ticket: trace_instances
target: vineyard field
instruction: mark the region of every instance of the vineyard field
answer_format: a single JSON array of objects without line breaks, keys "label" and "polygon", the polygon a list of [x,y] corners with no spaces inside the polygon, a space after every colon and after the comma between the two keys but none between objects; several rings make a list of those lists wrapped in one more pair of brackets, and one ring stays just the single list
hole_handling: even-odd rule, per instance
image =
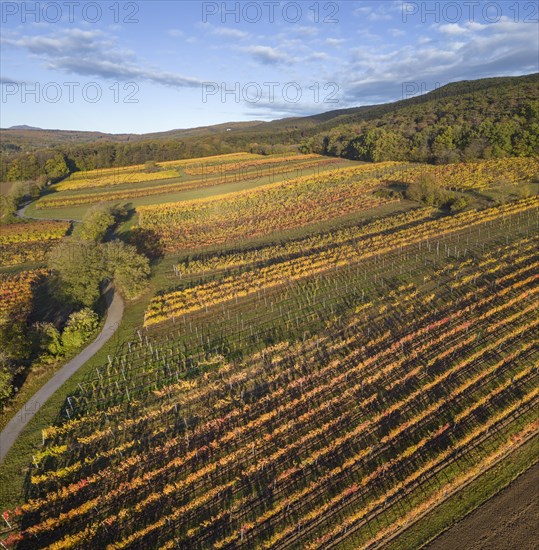
[{"label": "vineyard field", "polygon": [[162,163],[160,171],[145,172],[143,167],[135,167],[102,170],[83,174],[76,173],[55,187],[55,192],[45,197],[37,203],[37,209],[49,209],[70,207],[106,201],[117,201],[150,198],[161,200],[163,195],[169,195],[241,183],[247,187],[266,182],[272,182],[304,174],[311,174],[344,163],[335,159],[328,159],[315,155],[263,157],[251,155],[232,155],[227,161],[197,159],[197,162],[173,161]]},{"label": "vineyard field", "polygon": [[[441,182],[444,187],[459,190],[465,190],[470,189],[480,191],[503,185],[513,185],[531,182],[536,182],[539,174],[539,160],[535,158],[514,158],[439,165],[421,164],[406,172],[405,183],[411,183],[419,177],[431,177],[436,181]],[[401,177],[398,181],[403,181]]]},{"label": "vineyard field", "polygon": [[37,263],[44,261],[48,250],[62,239],[70,229],[72,223],[61,221],[36,221],[38,222],[20,223],[16,223],[2,226],[0,233],[0,265],[4,267],[30,262]]},{"label": "vineyard field", "polygon": [[225,196],[161,205],[142,206],[137,209],[140,228],[158,236],[167,252],[189,251],[270,234],[376,208],[381,205],[398,202],[403,198],[391,191],[392,187],[405,187],[426,177],[432,178],[443,188],[478,192],[493,185],[493,181],[510,183],[514,189],[531,182],[536,188],[539,175],[539,164],[531,158],[505,160],[438,166],[391,162],[341,168],[316,175],[293,179]]},{"label": "vineyard field", "polygon": [[0,318],[2,323],[16,321],[25,321],[31,311],[33,298],[33,288],[35,284],[47,274],[47,270],[43,269],[24,271],[12,275],[8,274],[0,274]]},{"label": "vineyard field", "polygon": [[203,200],[138,208],[139,224],[142,229],[152,231],[161,237],[167,251],[171,252],[178,249],[193,249],[239,239],[246,239],[262,234],[267,235],[272,232],[306,225],[363,210],[367,210],[397,200],[375,194],[382,186],[381,174],[401,171],[403,165],[396,163],[383,163],[379,165],[346,168],[314,176],[307,176],[270,185],[257,189],[236,193],[231,196],[213,197]]},{"label": "vineyard field", "polygon": [[[104,187],[141,182],[151,178],[146,177],[152,173],[145,164],[76,172],[72,174],[58,185],[58,190],[70,190],[97,187]],[[159,170],[169,171],[173,170],[177,176],[179,173],[174,169],[197,170],[205,166],[209,167],[234,165],[241,162],[252,162],[264,157],[260,155],[254,155],[245,153],[215,156],[202,159],[190,159],[155,163],[157,170],[153,172],[155,180],[161,179]]]},{"label": "vineyard field", "polygon": [[424,207],[355,226],[250,250],[202,254],[197,259],[172,261],[165,278],[169,287],[149,302],[144,325],[103,365],[88,375],[67,401],[57,423],[42,431],[43,445],[33,456],[25,504],[8,514],[21,528],[3,540],[8,548],[140,547],[185,548],[376,547],[484,470],[537,434],[538,297],[539,259],[539,201],[533,197],[495,207],[448,216]]}]

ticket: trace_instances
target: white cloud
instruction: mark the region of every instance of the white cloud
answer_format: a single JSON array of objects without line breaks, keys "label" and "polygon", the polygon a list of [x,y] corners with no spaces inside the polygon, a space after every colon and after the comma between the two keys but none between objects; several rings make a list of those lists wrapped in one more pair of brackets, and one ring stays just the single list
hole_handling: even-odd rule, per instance
[{"label": "white cloud", "polygon": [[330,56],[325,52],[313,52],[304,60],[307,61],[317,61],[326,60],[330,58]]},{"label": "white cloud", "polygon": [[334,80],[340,84],[345,96],[347,106],[383,102],[391,98],[399,99],[404,83],[417,83],[417,89],[432,90],[440,83],[503,75],[513,75],[526,74],[538,71],[537,52],[539,48],[539,39],[536,26],[504,20],[485,26],[472,26],[464,33],[445,34],[443,39],[423,37],[407,46],[384,51],[372,44],[350,50],[350,58],[335,70]]},{"label": "white cloud", "polygon": [[33,36],[28,35],[16,38],[3,37],[2,42],[9,45],[26,49],[32,54],[52,56],[63,55],[67,52],[82,54],[98,51],[101,45],[108,46],[112,46],[112,42],[105,38],[104,33],[98,30],[88,31],[76,28],[65,30],[60,34]]},{"label": "white cloud", "polygon": [[241,39],[249,37],[249,33],[235,29],[230,28],[226,27],[213,27],[211,31],[213,34],[218,36],[237,39]]},{"label": "white cloud", "polygon": [[487,28],[487,25],[481,24],[474,21],[470,21],[466,23],[466,25],[470,30],[475,31],[479,31],[483,30]]},{"label": "white cloud", "polygon": [[353,12],[354,16],[366,19],[370,21],[391,20],[392,16],[388,11],[385,6],[381,5],[375,9],[371,6],[363,6],[356,8]]},{"label": "white cloud", "polygon": [[145,80],[168,86],[181,87],[194,87],[202,84],[202,80],[194,77],[163,71],[156,68],[146,67],[137,58],[133,51],[121,48],[107,35],[98,30],[87,31],[76,28],[64,30],[60,33],[37,36],[24,36],[15,38],[3,37],[2,42],[8,45],[26,50],[43,62],[48,69],[64,71],[73,74],[113,79]]},{"label": "white cloud", "polygon": [[447,24],[442,25],[437,29],[441,32],[448,35],[459,35],[464,34],[468,32],[468,29],[465,28],[455,23],[449,23]]},{"label": "white cloud", "polygon": [[[296,102],[283,100],[275,101],[246,102],[245,106],[252,111],[244,112],[250,117],[255,117],[257,120],[262,118],[266,120],[274,120],[279,118],[305,116],[317,114],[323,111],[333,110],[339,108],[339,104],[331,103],[323,103],[322,101],[315,103],[311,99],[306,102],[302,96],[302,100]],[[290,95],[293,96],[294,91],[290,91]]]},{"label": "white cloud", "polygon": [[327,38],[325,41],[326,44],[333,47],[338,47],[347,41],[345,39],[331,38]]},{"label": "white cloud", "polygon": [[272,65],[292,62],[293,60],[290,56],[272,47],[259,45],[254,45],[242,49],[251,55],[256,60],[263,64]]},{"label": "white cloud", "polygon": [[1,86],[10,85],[17,85],[24,84],[24,82],[19,79],[15,79],[8,77],[4,76],[0,76],[0,84]]},{"label": "white cloud", "polygon": [[313,37],[318,35],[319,31],[316,27],[312,26],[299,26],[301,27],[296,27],[292,29],[294,33],[295,33],[301,36],[308,37]]},{"label": "white cloud", "polygon": [[368,15],[372,12],[373,8],[370,6],[360,6],[362,7],[358,7],[353,11],[353,15],[360,16],[364,16]]},{"label": "white cloud", "polygon": [[368,19],[371,21],[387,21],[392,19],[392,17],[390,14],[377,12],[371,12],[373,13],[369,14]]}]

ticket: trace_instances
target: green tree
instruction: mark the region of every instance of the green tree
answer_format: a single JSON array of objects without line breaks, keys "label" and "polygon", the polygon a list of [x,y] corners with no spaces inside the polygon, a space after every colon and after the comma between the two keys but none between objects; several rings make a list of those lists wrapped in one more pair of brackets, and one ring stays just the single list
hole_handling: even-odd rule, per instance
[{"label": "green tree", "polygon": [[159,165],[153,160],[149,160],[145,162],[144,167],[144,172],[148,173],[152,173],[159,172],[161,169]]},{"label": "green tree", "polygon": [[23,203],[27,197],[34,198],[39,195],[45,184],[42,177],[39,176],[36,180],[24,181],[17,181],[12,184],[8,193],[0,195],[0,217],[1,223],[10,223],[17,221],[15,217],[16,211]]},{"label": "green tree", "polygon": [[14,181],[22,179],[22,171],[23,173],[22,164],[22,157],[17,157],[12,160],[6,174],[6,181]]},{"label": "green tree", "polygon": [[8,399],[12,395],[13,391],[12,379],[13,377],[12,373],[7,369],[0,366],[0,410],[3,408],[2,403]]},{"label": "green tree", "polygon": [[110,207],[106,208],[99,206],[89,209],[84,218],[81,225],[76,233],[77,238],[83,240],[88,241],[99,242],[103,240],[109,228],[113,226],[116,220],[112,210]]},{"label": "green tree", "polygon": [[449,207],[451,212],[454,213],[460,212],[469,206],[470,202],[469,198],[464,196],[459,196],[450,201],[450,205]]},{"label": "green tree", "polygon": [[456,162],[458,159],[458,154],[456,150],[456,146],[454,140],[453,127],[444,127],[435,138],[432,145],[432,153],[435,161],[442,163]]},{"label": "green tree", "polygon": [[145,288],[150,271],[149,261],[145,256],[138,254],[135,247],[118,240],[105,243],[99,243],[88,241],[77,242],[73,239],[69,239],[60,244],[51,251],[48,258],[48,266],[57,273],[60,280],[60,287],[66,299],[72,304],[92,307],[97,301],[100,295],[100,285],[106,280],[112,281],[119,291],[128,299],[134,298]]},{"label": "green tree", "polygon": [[368,141],[370,149],[370,159],[374,162],[379,162],[393,160],[404,160],[409,150],[409,145],[407,141],[404,137],[393,131],[388,131],[381,129],[376,129],[368,133]]},{"label": "green tree", "polygon": [[423,203],[430,206],[441,206],[448,200],[448,196],[446,192],[438,183],[433,175],[427,174],[418,177],[417,180],[409,185],[406,191],[406,196],[408,199]]},{"label": "green tree", "polygon": [[77,229],[75,233],[75,237],[80,240],[99,242],[103,241],[109,229],[113,227],[116,223],[127,217],[127,210],[122,206],[107,206],[97,205],[87,211],[82,223]]},{"label": "green tree", "polygon": [[79,311],[72,313],[69,318],[62,334],[61,341],[63,348],[67,354],[72,350],[80,348],[97,329],[99,324],[99,317],[91,308],[84,308]]},{"label": "green tree", "polygon": [[514,140],[513,153],[517,156],[535,156],[539,155],[539,124],[533,123],[528,130],[522,129],[514,135]]},{"label": "green tree", "polygon": [[104,250],[105,262],[108,267],[110,276],[114,284],[126,298],[132,299],[138,296],[144,289],[151,271],[148,258],[143,255],[138,254],[135,246],[126,244],[121,241],[117,240],[103,244]]},{"label": "green tree", "polygon": [[69,171],[64,155],[58,152],[54,157],[47,160],[45,164],[45,171],[48,177],[52,180],[57,180],[62,178],[68,175]]},{"label": "green tree", "polygon": [[108,276],[108,272],[101,247],[97,243],[89,241],[79,242],[73,239],[66,239],[50,251],[48,258],[48,266],[57,273],[61,283],[60,288],[64,298],[71,304],[92,307],[100,297],[100,284]]},{"label": "green tree", "polygon": [[30,354],[30,350],[26,340],[25,327],[25,323],[8,318],[0,320],[0,365],[11,365],[17,362],[21,362],[28,358]]},{"label": "green tree", "polygon": [[12,223],[15,219],[15,215],[18,205],[18,203],[14,196],[10,193],[0,195],[0,220],[2,224]]}]

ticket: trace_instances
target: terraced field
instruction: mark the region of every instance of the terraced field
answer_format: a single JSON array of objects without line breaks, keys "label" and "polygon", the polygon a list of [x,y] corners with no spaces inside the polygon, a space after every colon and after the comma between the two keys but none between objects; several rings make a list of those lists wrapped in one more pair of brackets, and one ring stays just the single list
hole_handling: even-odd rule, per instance
[{"label": "terraced field", "polygon": [[313,174],[328,167],[345,164],[341,161],[322,157],[317,155],[273,156],[265,157],[247,154],[236,154],[224,157],[212,157],[187,161],[168,161],[149,169],[139,166],[91,171],[86,173],[76,173],[56,186],[53,193],[45,197],[37,203],[37,209],[54,209],[93,204],[99,202],[122,201],[153,197],[154,202],[160,202],[168,196],[184,192],[233,184],[242,184],[247,187],[280,180],[304,174]]}]

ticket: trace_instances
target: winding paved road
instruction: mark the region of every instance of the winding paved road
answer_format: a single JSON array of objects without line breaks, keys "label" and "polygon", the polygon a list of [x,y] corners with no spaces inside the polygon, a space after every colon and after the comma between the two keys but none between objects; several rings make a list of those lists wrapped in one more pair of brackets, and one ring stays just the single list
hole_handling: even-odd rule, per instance
[{"label": "winding paved road", "polygon": [[24,428],[35,415],[46,401],[86,362],[97,353],[116,331],[123,317],[124,303],[119,294],[110,287],[105,293],[108,308],[103,328],[95,340],[74,358],[66,364],[45,384],[24,405],[9,422],[0,434],[0,461],[1,463],[17,438]]}]

